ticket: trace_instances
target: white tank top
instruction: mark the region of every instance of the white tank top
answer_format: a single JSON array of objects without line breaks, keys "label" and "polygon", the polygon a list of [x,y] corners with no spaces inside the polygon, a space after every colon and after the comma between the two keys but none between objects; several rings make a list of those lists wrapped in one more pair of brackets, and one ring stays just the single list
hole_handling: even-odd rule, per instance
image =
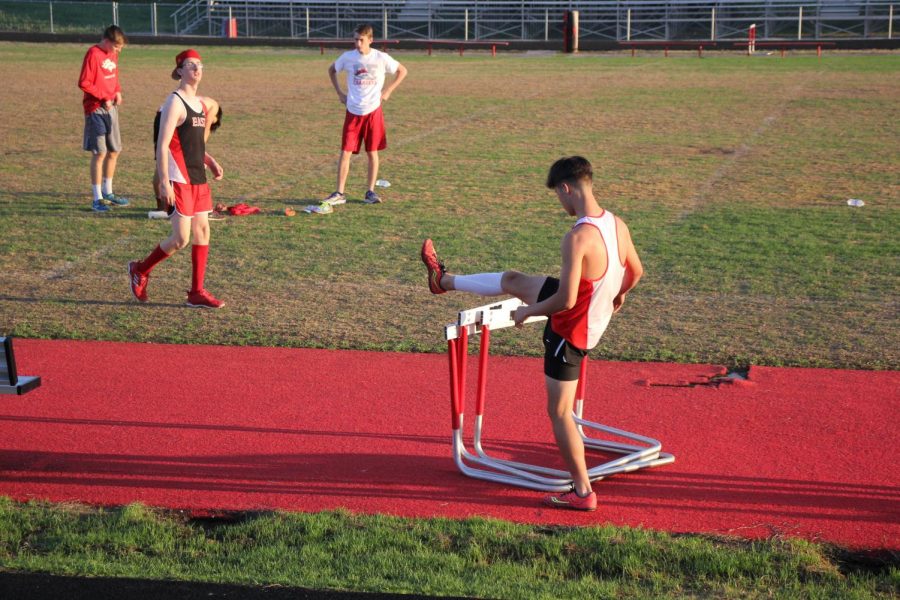
[{"label": "white tank top", "polygon": [[606,272],[597,279],[580,278],[575,305],[571,309],[551,315],[551,328],[578,349],[589,350],[596,346],[607,327],[613,313],[613,300],[620,291],[625,272],[624,260],[619,255],[616,222],[614,215],[608,211],[604,211],[599,217],[582,217],[573,225],[573,229],[585,224],[596,227],[601,234],[608,258]]}]

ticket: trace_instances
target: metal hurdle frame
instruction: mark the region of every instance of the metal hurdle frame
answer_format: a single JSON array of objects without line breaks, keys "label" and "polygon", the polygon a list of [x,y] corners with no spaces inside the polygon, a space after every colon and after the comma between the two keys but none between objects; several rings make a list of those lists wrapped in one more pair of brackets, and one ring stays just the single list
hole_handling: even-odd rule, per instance
[{"label": "metal hurdle frame", "polygon": [[[454,461],[462,473],[470,477],[542,491],[557,492],[570,491],[573,483],[569,473],[562,470],[492,457],[484,450],[482,446],[487,365],[491,331],[514,326],[513,317],[516,309],[525,304],[515,297],[460,312],[457,323],[445,326],[445,336],[448,342],[453,452]],[[639,469],[664,465],[674,462],[674,455],[661,451],[661,444],[658,440],[584,419],[583,416],[587,358],[582,364],[573,415],[585,447],[623,455],[588,469],[590,480],[597,481],[614,474],[635,471]],[[476,333],[481,335],[476,399],[473,453],[466,448],[463,436],[468,338]],[[589,436],[584,429],[602,432],[624,438],[642,445],[620,442]],[[534,317],[526,320],[525,324],[545,321],[547,317]]]}]

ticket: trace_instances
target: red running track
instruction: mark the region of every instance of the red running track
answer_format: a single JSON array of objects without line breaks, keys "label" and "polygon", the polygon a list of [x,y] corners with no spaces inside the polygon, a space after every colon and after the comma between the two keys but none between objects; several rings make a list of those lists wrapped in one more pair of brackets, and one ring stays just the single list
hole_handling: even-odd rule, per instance
[{"label": "red running track", "polygon": [[[703,385],[720,368],[708,365],[590,362],[585,417],[658,438],[678,458],[673,465],[612,477],[594,485],[602,504],[596,513],[575,513],[541,507],[536,492],[467,478],[458,472],[451,458],[448,371],[445,355],[32,340],[17,339],[15,348],[20,374],[42,376],[42,387],[22,397],[0,395],[0,495],[113,505],[135,502],[200,511],[263,509],[314,511],[344,507],[353,511],[423,517],[479,515],[529,523],[574,525],[608,523],[680,532],[729,534],[753,538],[785,534],[857,548],[900,548],[900,474],[895,447],[900,416],[900,373],[753,367],[749,385]],[[561,467],[546,417],[540,359],[491,357],[487,395],[484,447],[497,455]],[[469,398],[473,398],[474,372],[469,372]]]}]

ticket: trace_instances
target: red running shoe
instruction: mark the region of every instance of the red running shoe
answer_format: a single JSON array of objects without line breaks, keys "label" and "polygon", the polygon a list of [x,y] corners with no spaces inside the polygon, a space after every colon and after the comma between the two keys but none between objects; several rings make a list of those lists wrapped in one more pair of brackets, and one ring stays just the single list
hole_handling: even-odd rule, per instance
[{"label": "red running shoe", "polygon": [[596,492],[591,492],[587,497],[580,497],[574,490],[560,495],[548,495],[543,498],[543,504],[551,507],[585,511],[593,511],[597,509],[597,501]]},{"label": "red running shoe", "polygon": [[137,270],[137,261],[133,261],[129,263],[128,268],[130,280],[131,290],[135,298],[141,302],[145,302],[149,299],[146,291],[149,279],[149,275],[143,274]]},{"label": "red running shoe", "polygon": [[446,292],[440,285],[442,276],[446,273],[446,269],[443,263],[438,260],[431,239],[426,239],[423,243],[421,251],[421,258],[428,270],[428,282],[430,290],[433,294],[442,294]]},{"label": "red running shoe", "polygon": [[189,291],[188,294],[187,305],[193,307],[220,309],[225,303],[217,299],[204,289],[196,291]]}]

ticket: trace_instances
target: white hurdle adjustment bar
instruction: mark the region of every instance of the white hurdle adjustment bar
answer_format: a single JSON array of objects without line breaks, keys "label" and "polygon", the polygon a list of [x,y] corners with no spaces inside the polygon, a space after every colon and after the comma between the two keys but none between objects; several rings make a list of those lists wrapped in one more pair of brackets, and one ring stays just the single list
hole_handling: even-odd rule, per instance
[{"label": "white hurdle adjustment bar", "polygon": [[[559,492],[569,491],[573,484],[570,474],[566,471],[493,457],[485,451],[482,444],[487,366],[491,331],[514,326],[513,316],[517,308],[525,303],[515,298],[505,300],[459,312],[457,323],[446,325],[445,331],[448,347],[454,461],[462,473],[470,477],[542,491]],[[675,456],[662,452],[660,441],[648,437],[587,420],[583,418],[587,357],[582,364],[573,415],[586,448],[593,449],[622,456],[588,468],[588,474],[593,482],[611,475],[672,463]],[[467,362],[469,337],[477,334],[481,336],[476,394],[473,453],[466,448],[463,437]],[[545,321],[547,317],[534,317],[526,320],[525,324]],[[609,435],[605,438],[589,436],[585,430]],[[607,439],[612,436],[629,440],[624,442]]]}]

